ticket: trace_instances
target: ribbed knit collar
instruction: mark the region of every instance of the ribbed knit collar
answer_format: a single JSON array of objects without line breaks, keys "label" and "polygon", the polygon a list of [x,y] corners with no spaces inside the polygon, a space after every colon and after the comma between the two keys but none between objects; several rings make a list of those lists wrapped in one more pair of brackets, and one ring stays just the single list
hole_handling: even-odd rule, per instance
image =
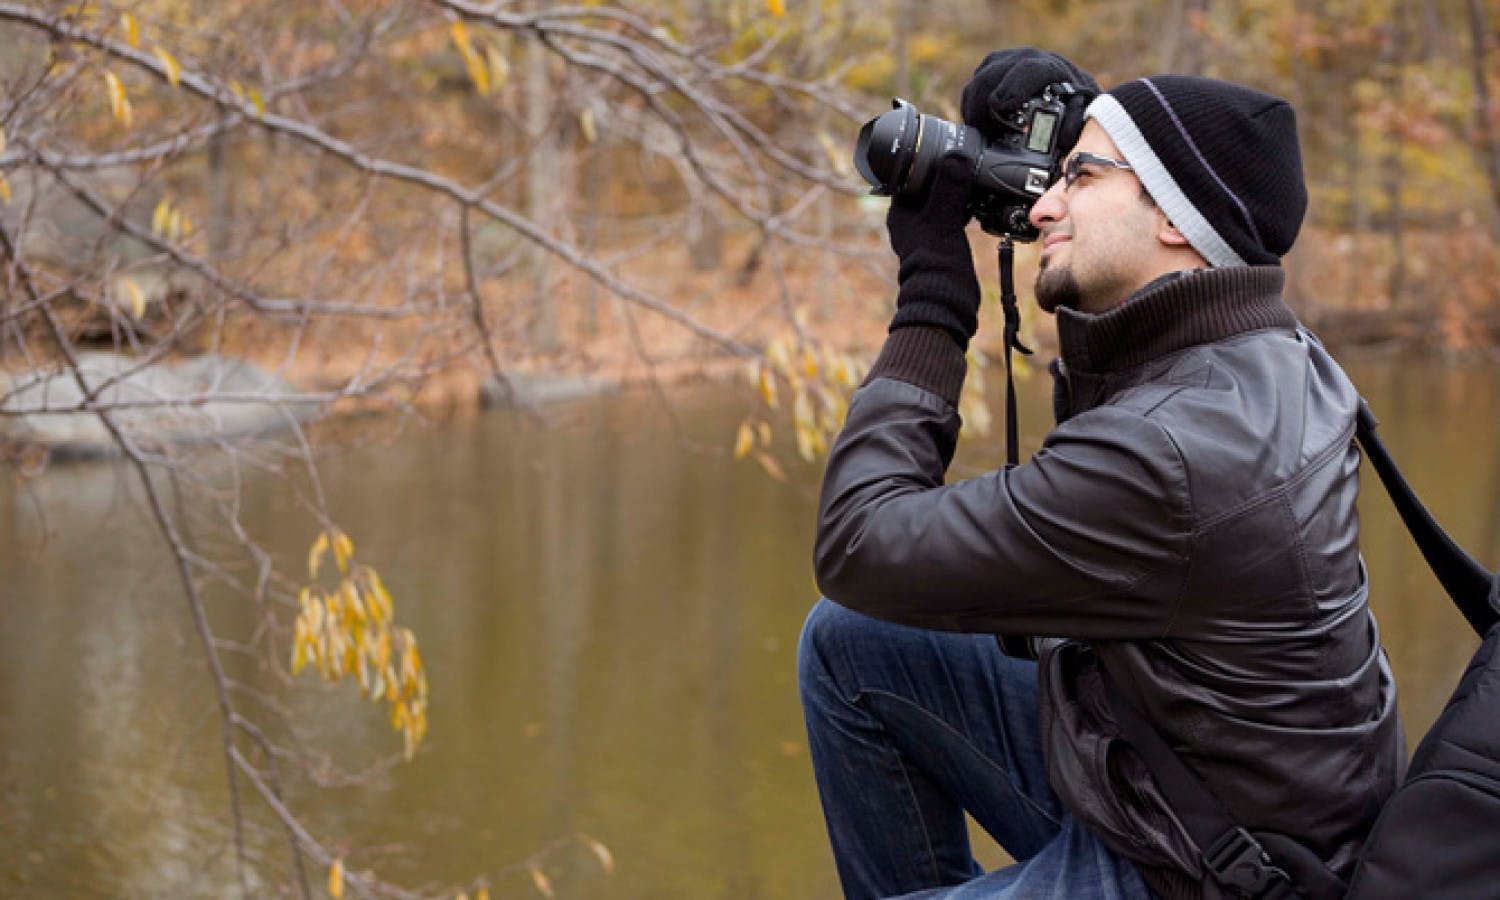
[{"label": "ribbed knit collar", "polygon": [[1096,316],[1063,307],[1056,311],[1059,345],[1064,365],[1070,373],[1106,374],[1126,371],[1187,347],[1222,340],[1242,333],[1269,328],[1296,329],[1297,319],[1281,298],[1285,272],[1277,265],[1216,268],[1174,273],[1151,282],[1118,306]]}]

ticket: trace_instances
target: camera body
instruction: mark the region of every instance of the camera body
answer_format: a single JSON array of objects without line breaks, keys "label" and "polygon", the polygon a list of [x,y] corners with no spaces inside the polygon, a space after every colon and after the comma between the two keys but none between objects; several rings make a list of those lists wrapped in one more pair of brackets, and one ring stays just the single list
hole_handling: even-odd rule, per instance
[{"label": "camera body", "polygon": [[1024,242],[1035,240],[1039,233],[1028,221],[1029,210],[1054,179],[1061,150],[1057,141],[1066,109],[1062,97],[1076,92],[1067,82],[1048,86],[1040,96],[1030,98],[1006,122],[1004,131],[988,142],[978,129],[920,113],[904,99],[893,99],[893,110],[866,122],[858,137],[854,157],[856,169],[873,186],[872,195],[918,197],[929,191],[939,160],[951,155],[968,161],[974,186],[970,211],[986,232]]}]

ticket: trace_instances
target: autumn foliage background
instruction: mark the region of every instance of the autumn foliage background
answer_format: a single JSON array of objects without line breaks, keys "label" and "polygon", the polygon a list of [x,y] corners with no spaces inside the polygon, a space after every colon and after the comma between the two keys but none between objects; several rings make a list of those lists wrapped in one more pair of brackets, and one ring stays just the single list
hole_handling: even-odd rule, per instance
[{"label": "autumn foliage background", "polygon": [[[425,734],[426,682],[411,634],[369,560],[353,566],[353,545],[318,487],[318,453],[493,402],[527,406],[534,384],[560,374],[662,385],[686,378],[747,376],[755,386],[740,429],[723,442],[776,478],[791,459],[819,457],[888,319],[894,260],[884,246],[883,215],[849,165],[856,128],[899,95],[949,119],[972,66],[990,49],[1020,44],[1056,49],[1109,84],[1161,70],[1225,77],[1288,97],[1298,110],[1312,203],[1301,241],[1287,260],[1289,304],[1331,343],[1391,346],[1471,358],[1493,357],[1500,335],[1500,83],[1494,0],[880,0],[685,0],[484,4],[455,0],[142,0],[120,4],[0,1],[0,374],[73,376],[88,397],[70,412],[98,417],[133,470],[175,561],[218,696],[236,844],[245,816],[268,816],[287,832],[288,878],[308,890],[307,864],[330,875],[329,890],[406,896],[374,874],[346,872],[341,854],[282,803],[277,780],[298,778],[298,754],[234,700],[202,604],[205,584],[227,589],[262,613],[263,628],[240,639],[289,685],[303,667],[358,682],[368,699],[387,704],[407,757]],[[79,366],[86,353],[105,351],[146,369],[206,354],[253,361],[296,387],[237,399],[292,410],[292,436],[247,452],[226,440],[219,447],[236,462],[275,471],[306,507],[312,560],[336,557],[337,581],[317,588],[318,564],[266,558],[236,524],[232,486],[204,459],[153,443]],[[56,465],[47,448],[6,432],[0,454],[20,482]],[[965,420],[983,425],[988,401],[970,394]],[[976,368],[1001,331],[990,320],[982,329]],[[1028,317],[1027,341],[1047,345],[1047,323]],[[983,283],[995,283],[989,250],[978,254]],[[1018,283],[1028,284],[1034,256],[1022,250]],[[607,867],[609,850],[583,835],[579,839]],[[465,890],[484,890],[484,880],[453,872]]]}]

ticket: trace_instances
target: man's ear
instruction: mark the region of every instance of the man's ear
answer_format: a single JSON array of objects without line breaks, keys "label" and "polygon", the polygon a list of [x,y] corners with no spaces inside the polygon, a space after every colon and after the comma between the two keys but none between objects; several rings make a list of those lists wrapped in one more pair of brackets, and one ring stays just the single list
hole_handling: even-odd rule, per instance
[{"label": "man's ear", "polygon": [[1171,247],[1185,247],[1190,246],[1188,241],[1167,217],[1158,210],[1160,221],[1158,232],[1158,239],[1165,245]]}]

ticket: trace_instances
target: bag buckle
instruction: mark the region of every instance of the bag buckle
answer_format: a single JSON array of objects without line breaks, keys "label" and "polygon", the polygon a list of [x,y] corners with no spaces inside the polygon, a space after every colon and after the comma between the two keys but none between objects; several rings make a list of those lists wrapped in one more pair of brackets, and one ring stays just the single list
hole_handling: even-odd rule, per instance
[{"label": "bag buckle", "polygon": [[1288,874],[1273,864],[1260,843],[1244,828],[1236,826],[1222,835],[1204,854],[1205,863],[1219,883],[1252,900],[1275,900],[1296,895]]}]

